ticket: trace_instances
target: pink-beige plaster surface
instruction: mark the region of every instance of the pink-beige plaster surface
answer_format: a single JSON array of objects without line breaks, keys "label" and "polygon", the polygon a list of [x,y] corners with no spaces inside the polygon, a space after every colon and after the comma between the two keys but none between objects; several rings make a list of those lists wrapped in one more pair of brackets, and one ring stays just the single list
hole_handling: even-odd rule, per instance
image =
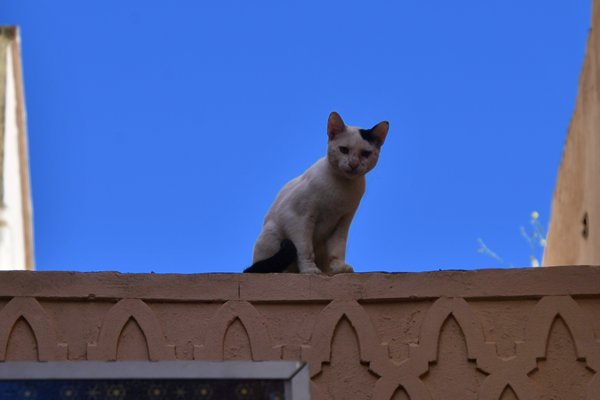
[{"label": "pink-beige plaster surface", "polygon": [[545,266],[600,264],[600,132],[599,128],[600,124],[600,6],[598,2],[593,1],[592,25],[587,45],[585,58],[580,78],[576,106],[567,136],[552,202],[552,212],[543,264]]},{"label": "pink-beige plaster surface", "polygon": [[600,399],[600,267],[570,267],[544,269],[457,271],[411,274],[345,274],[334,276],[279,274],[261,276],[231,274],[183,275],[41,272],[0,272],[0,362],[11,360],[297,360],[309,363],[312,399],[458,399],[521,399]]}]

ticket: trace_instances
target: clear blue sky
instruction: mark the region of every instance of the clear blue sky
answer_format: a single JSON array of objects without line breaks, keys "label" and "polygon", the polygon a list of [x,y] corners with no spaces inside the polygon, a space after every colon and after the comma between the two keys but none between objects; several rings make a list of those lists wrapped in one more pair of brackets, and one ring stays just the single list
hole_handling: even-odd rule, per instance
[{"label": "clear blue sky", "polygon": [[0,24],[20,24],[28,118],[37,269],[44,270],[147,272],[238,272],[250,263],[253,244],[264,216],[280,187],[323,155],[326,148],[326,122],[329,111],[338,111],[349,124],[369,127],[384,119],[392,125],[377,168],[368,177],[368,188],[350,233],[348,260],[358,272],[490,268],[502,265],[477,252],[479,236],[506,260],[518,266],[528,266],[529,247],[518,231],[535,209],[546,226],[562,148],[574,106],[590,20],[591,0],[317,1],[143,1],[20,0],[0,2]]}]

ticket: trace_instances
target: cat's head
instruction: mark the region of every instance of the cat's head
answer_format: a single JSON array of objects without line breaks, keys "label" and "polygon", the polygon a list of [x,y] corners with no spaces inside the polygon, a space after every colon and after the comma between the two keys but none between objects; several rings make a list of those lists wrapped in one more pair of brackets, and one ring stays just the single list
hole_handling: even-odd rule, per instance
[{"label": "cat's head", "polygon": [[343,176],[350,179],[365,175],[369,171],[374,168],[377,163],[380,151],[386,137],[390,124],[386,121],[381,122],[370,129],[363,129],[346,125],[338,113],[332,112],[329,117],[328,124],[328,159],[330,164]]}]

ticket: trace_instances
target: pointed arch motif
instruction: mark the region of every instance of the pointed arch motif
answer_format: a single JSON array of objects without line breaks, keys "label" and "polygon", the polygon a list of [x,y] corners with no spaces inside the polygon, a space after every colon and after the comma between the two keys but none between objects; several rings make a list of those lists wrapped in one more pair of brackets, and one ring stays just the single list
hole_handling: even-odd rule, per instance
[{"label": "pointed arch motif", "polygon": [[506,385],[501,394],[499,399],[501,400],[505,398],[504,397],[511,393],[512,393],[513,397],[517,398],[518,400],[518,397],[510,385]]},{"label": "pointed arch motif", "polygon": [[354,300],[333,300],[320,312],[311,336],[310,346],[303,348],[302,355],[303,360],[309,362],[311,378],[322,372],[322,364],[331,360],[331,347],[335,329],[342,318],[346,317],[354,330],[358,340],[360,362],[369,363],[369,369],[381,377],[389,362],[385,345],[381,345],[374,327],[366,311]]},{"label": "pointed arch motif", "polygon": [[391,363],[387,353],[387,344],[381,343],[369,316],[362,306],[356,300],[334,300],[323,309],[319,315],[311,336],[311,344],[303,348],[302,359],[309,363],[311,377],[318,375],[322,370],[322,363],[330,361],[332,340],[338,323],[344,318],[348,320],[353,328],[357,337],[361,362],[368,363],[371,371],[380,377],[374,386],[373,400],[386,400],[392,398],[400,385],[411,399],[431,400],[431,396],[422,381],[417,377],[421,374],[416,373],[414,359],[410,358],[399,364]]},{"label": "pointed arch motif", "polygon": [[546,357],[547,345],[555,318],[561,318],[568,330],[572,338],[577,359],[584,362],[595,374],[588,384],[587,393],[587,399],[595,399],[600,391],[600,343],[596,341],[593,329],[589,323],[591,319],[571,296],[545,296],[535,306],[526,328],[525,343],[518,343],[517,354],[528,361],[526,373],[533,371],[537,366],[537,361]]},{"label": "pointed arch motif", "polygon": [[208,322],[204,345],[195,346],[194,351],[194,358],[200,360],[223,360],[224,347],[225,336],[230,325],[238,319],[246,331],[249,342],[253,361],[281,360],[281,350],[271,346],[270,337],[264,317],[259,313],[253,305],[246,301],[230,300],[223,304],[212,318]]},{"label": "pointed arch motif", "polygon": [[415,374],[411,375],[410,369],[411,363],[409,362],[392,373],[388,373],[378,380],[375,385],[373,399],[378,400],[391,400],[399,387],[402,387],[410,399],[429,400],[433,400],[430,393],[424,384]]},{"label": "pointed arch motif", "polygon": [[500,398],[508,386],[519,400],[536,400],[538,397],[534,386],[530,378],[523,372],[522,361],[516,358],[506,361],[498,359],[498,363],[492,374],[487,377],[482,384],[480,390],[480,400],[496,400]]},{"label": "pointed arch motif", "polygon": [[411,357],[415,356],[420,374],[427,372],[429,368],[429,364],[436,361],[438,356],[439,339],[442,328],[447,319],[452,316],[456,321],[464,335],[468,359],[476,362],[477,367],[484,373],[489,373],[495,358],[495,343],[486,342],[484,337],[481,323],[466,301],[462,298],[439,298],[428,311],[421,327],[419,344],[411,348]]},{"label": "pointed arch motif", "polygon": [[411,346],[410,359],[413,363],[413,372],[420,376],[427,372],[431,363],[437,360],[439,348],[439,339],[443,325],[449,317],[453,317],[463,333],[469,360],[475,361],[477,368],[482,372],[488,375],[482,383],[480,390],[480,400],[497,400],[508,384],[521,400],[530,400],[535,399],[535,392],[528,377],[514,366],[520,362],[514,359],[506,361],[496,357],[496,343],[485,341],[481,322],[464,298],[441,298],[435,301],[428,311],[421,328],[420,337],[422,341],[417,345]]},{"label": "pointed arch motif", "polygon": [[531,370],[535,369],[537,359],[545,358],[547,345],[554,320],[559,317],[563,320],[571,335],[574,343],[577,360],[585,360],[586,364],[596,372],[600,372],[600,347],[594,336],[592,328],[589,323],[590,319],[584,312],[575,300],[568,296],[548,296],[543,298],[537,303],[532,312],[532,318],[528,321],[525,338],[527,346],[520,345],[517,349],[521,351],[518,356],[531,357]]},{"label": "pointed arch motif", "polygon": [[16,323],[22,318],[27,322],[33,332],[38,349],[38,361],[46,361],[67,360],[67,344],[58,342],[56,325],[53,320],[36,299],[32,297],[14,297],[0,312],[0,361],[6,361],[6,353],[10,336]]},{"label": "pointed arch motif", "polygon": [[130,319],[134,319],[140,328],[145,338],[148,350],[149,357],[151,361],[165,360],[175,360],[174,345],[167,345],[159,320],[149,306],[140,299],[122,299],[111,308],[104,319],[97,342],[94,344],[88,344],[87,356],[88,360],[109,360],[113,361],[117,359],[117,354],[119,339],[125,326]]},{"label": "pointed arch motif", "polygon": [[519,399],[536,399],[537,395],[533,381],[528,374],[537,368],[537,360],[546,357],[547,345],[555,318],[561,318],[572,337],[577,358],[585,361],[589,368],[597,372],[588,385],[588,398],[593,398],[591,393],[596,393],[599,385],[598,372],[600,368],[599,345],[595,340],[593,331],[584,312],[570,296],[547,296],[541,298],[531,312],[525,330],[525,340],[517,343],[516,357],[506,360],[498,360],[492,375],[487,378],[481,388],[481,400],[487,400],[498,399],[508,384]]}]

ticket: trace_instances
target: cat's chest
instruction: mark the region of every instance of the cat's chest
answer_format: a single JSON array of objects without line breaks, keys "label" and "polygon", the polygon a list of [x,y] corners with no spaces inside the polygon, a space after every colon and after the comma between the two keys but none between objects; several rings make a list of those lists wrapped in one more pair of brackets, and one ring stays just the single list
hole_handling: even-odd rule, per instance
[{"label": "cat's chest", "polygon": [[362,191],[352,189],[347,187],[334,185],[325,185],[312,193],[312,206],[316,214],[322,217],[344,215],[355,210],[359,203],[362,196]]},{"label": "cat's chest", "polygon": [[284,226],[295,226],[307,219],[312,220],[316,225],[317,230],[324,233],[330,231],[338,224],[341,218],[354,214],[359,204],[365,189],[365,182],[364,177],[359,177],[355,180],[343,180],[331,175],[326,169],[327,165],[322,162],[318,162],[302,176],[288,183],[281,192],[269,216],[281,221]]},{"label": "cat's chest", "polygon": [[341,220],[354,214],[360,202],[364,189],[364,185],[352,185],[346,182],[330,182],[324,181],[309,190],[307,197],[311,197],[310,204],[305,210],[305,217],[313,219],[315,223],[315,236],[324,239],[336,228]]}]

